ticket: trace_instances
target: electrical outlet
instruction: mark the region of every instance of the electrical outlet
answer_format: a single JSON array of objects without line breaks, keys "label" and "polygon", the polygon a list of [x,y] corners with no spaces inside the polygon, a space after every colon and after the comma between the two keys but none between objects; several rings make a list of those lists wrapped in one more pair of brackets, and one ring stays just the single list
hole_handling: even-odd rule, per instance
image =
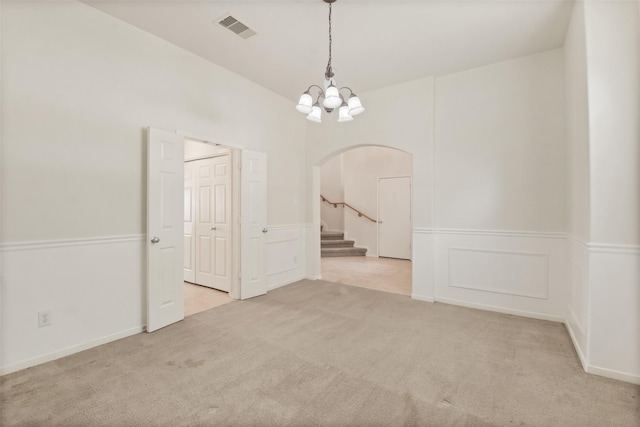
[{"label": "electrical outlet", "polygon": [[38,327],[41,327],[50,326],[52,322],[51,312],[52,311],[48,310],[47,311],[39,312],[38,315]]}]

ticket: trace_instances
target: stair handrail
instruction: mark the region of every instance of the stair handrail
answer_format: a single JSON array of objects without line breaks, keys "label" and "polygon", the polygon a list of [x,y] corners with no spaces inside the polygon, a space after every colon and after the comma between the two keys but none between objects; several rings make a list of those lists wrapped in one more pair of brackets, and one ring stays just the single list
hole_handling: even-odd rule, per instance
[{"label": "stair handrail", "polygon": [[342,205],[351,209],[357,213],[359,218],[360,217],[364,217],[369,220],[375,223],[377,223],[377,221],[345,202],[333,202],[329,200],[322,195],[320,196],[322,201],[331,204],[335,207],[336,209],[338,205]]}]

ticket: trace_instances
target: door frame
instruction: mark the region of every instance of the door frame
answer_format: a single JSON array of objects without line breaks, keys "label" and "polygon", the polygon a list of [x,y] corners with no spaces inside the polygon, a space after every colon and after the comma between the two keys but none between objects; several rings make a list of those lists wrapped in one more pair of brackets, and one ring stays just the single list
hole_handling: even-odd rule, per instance
[{"label": "door frame", "polygon": [[410,214],[409,229],[410,261],[413,261],[413,234],[412,230],[413,224],[413,183],[411,175],[402,175],[400,176],[377,176],[377,207],[376,218],[378,218],[376,225],[378,256],[379,258],[381,250],[380,241],[380,179],[409,178],[409,210]]},{"label": "door frame", "polygon": [[[240,269],[241,251],[240,228],[240,203],[241,199],[240,188],[240,157],[243,147],[238,145],[207,136],[199,135],[184,131],[176,130],[176,134],[181,135],[184,139],[213,145],[228,149],[232,171],[231,180],[231,198],[232,224],[231,237],[230,241],[232,246],[231,251],[231,283],[229,292],[229,296],[234,299],[240,299]],[[184,175],[182,178],[182,184],[184,187]]]}]

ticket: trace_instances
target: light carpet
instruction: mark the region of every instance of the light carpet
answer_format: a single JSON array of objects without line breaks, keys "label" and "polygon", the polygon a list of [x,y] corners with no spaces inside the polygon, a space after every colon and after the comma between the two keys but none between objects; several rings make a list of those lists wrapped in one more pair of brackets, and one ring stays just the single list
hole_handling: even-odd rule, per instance
[{"label": "light carpet", "polygon": [[414,301],[405,296],[320,281],[301,281],[250,300],[233,302],[198,314],[151,334],[140,334],[13,374],[2,377],[2,425],[124,426],[165,425],[347,426],[443,425],[640,426],[640,387],[584,373],[562,324],[439,304]]}]

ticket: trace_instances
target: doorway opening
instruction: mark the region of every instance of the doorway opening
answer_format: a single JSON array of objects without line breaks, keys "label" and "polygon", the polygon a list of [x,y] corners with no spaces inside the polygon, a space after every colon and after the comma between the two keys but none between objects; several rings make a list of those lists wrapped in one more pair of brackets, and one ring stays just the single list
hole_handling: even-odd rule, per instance
[{"label": "doorway opening", "polygon": [[184,149],[184,309],[185,317],[234,301],[229,294],[232,286],[233,230],[238,221],[233,221],[235,211],[233,207],[233,190],[238,183],[234,182],[232,162],[233,150],[226,147],[185,138]]},{"label": "doorway opening", "polygon": [[266,294],[267,285],[266,270],[267,196],[267,158],[265,153],[216,144],[200,138],[194,138],[177,131],[173,132],[149,127],[147,133],[147,281],[147,332],[152,332],[184,319],[185,219],[184,210],[185,171],[184,162],[185,140],[191,139],[229,150],[231,170],[231,226],[229,231],[231,250],[229,295],[235,299],[246,299]]},{"label": "doorway opening", "polygon": [[320,276],[324,280],[401,294],[410,296],[412,291],[412,154],[392,148],[376,146],[364,146],[345,151],[327,160],[320,168],[319,180]]}]

